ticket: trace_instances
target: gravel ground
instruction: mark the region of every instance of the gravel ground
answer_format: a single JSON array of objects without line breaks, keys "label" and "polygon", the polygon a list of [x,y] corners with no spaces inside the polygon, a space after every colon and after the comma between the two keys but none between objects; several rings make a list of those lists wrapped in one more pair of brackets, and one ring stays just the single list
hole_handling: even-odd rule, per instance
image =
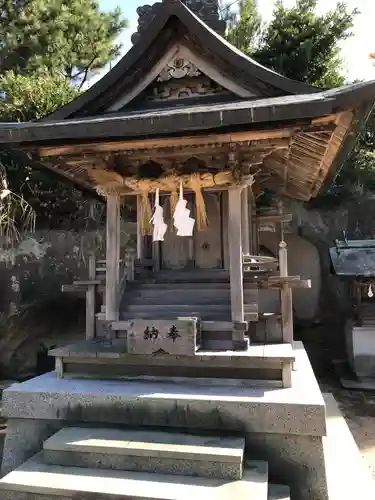
[{"label": "gravel ground", "polygon": [[372,470],[372,474],[375,480],[375,391],[351,391],[342,388],[339,378],[333,367],[332,360],[337,359],[345,359],[345,348],[337,339],[342,339],[342,329],[320,326],[315,328],[305,329],[295,336],[300,340],[303,340],[322,392],[332,393],[337,401],[364,459]]},{"label": "gravel ground", "polygon": [[375,479],[375,392],[350,391],[342,389],[331,383],[321,382],[320,385],[323,392],[331,392],[336,399],[363,457],[372,471],[373,478]]}]

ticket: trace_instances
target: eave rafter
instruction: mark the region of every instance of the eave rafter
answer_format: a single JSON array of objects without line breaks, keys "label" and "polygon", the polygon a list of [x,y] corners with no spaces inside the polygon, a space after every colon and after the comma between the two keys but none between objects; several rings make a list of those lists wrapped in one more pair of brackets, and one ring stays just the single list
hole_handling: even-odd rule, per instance
[{"label": "eave rafter", "polygon": [[[310,199],[317,184],[323,178],[330,158],[326,156],[329,149],[333,144],[337,148],[344,135],[344,128],[350,125],[350,116],[343,123],[341,115],[333,115],[310,123],[264,130],[254,130],[201,136],[157,138],[153,139],[101,142],[86,144],[68,144],[38,147],[38,156],[48,163],[49,168],[57,170],[64,176],[89,185],[94,189],[98,188],[94,181],[97,171],[101,171],[107,176],[138,176],[141,168],[147,173],[156,169],[159,175],[169,175],[173,172],[186,172],[186,164],[193,168],[194,160],[203,171],[212,172],[229,167],[231,152],[236,151],[236,161],[242,172],[258,170],[262,172],[262,185],[302,200]],[[134,194],[128,189],[124,189],[124,194]]]},{"label": "eave rafter", "polygon": [[288,196],[306,201],[317,195],[323,184],[332,163],[348,131],[353,118],[353,112],[348,111],[322,119],[317,122],[323,124],[329,119],[330,123],[334,123],[333,129],[327,130],[302,132],[294,136],[291,140],[290,148],[286,151],[275,151],[265,159],[264,166],[275,173],[278,179],[273,178],[269,185],[273,187],[278,184],[279,191]]},{"label": "eave rafter", "polygon": [[288,126],[271,129],[243,131],[239,132],[181,137],[172,137],[137,140],[110,141],[90,143],[70,144],[66,144],[58,146],[40,146],[39,151],[40,157],[60,156],[76,154],[89,154],[121,151],[148,150],[159,150],[165,148],[170,148],[202,146],[236,143],[241,145],[252,142],[279,139],[292,137],[298,133],[305,130],[313,132],[332,129],[332,124],[320,124]]}]

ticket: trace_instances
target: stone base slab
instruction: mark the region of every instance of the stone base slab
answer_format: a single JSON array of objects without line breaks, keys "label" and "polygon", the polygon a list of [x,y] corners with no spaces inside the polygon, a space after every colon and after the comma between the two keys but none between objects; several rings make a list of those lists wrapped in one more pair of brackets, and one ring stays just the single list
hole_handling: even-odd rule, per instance
[{"label": "stone base slab", "polygon": [[327,492],[322,439],[326,432],[325,411],[324,401],[302,344],[296,342],[293,349],[295,360],[291,388],[281,389],[270,388],[226,387],[201,383],[180,385],[166,382],[77,380],[57,379],[53,372],[20,384],[15,384],[4,392],[4,413],[9,418],[2,465],[2,474],[13,470],[41,449],[43,441],[63,427],[80,425],[84,423],[120,425],[130,428],[157,428],[195,431],[202,435],[206,432],[210,435],[228,435],[228,432],[245,437],[246,445],[245,457],[268,461],[273,482],[283,483],[287,477],[292,490],[292,500],[327,500]]},{"label": "stone base slab", "polygon": [[193,460],[164,458],[161,460],[155,457],[126,456],[119,454],[106,455],[94,452],[84,453],[75,453],[67,451],[58,451],[46,450],[43,454],[45,464],[94,469],[100,469],[141,472],[156,473],[196,477],[217,478],[231,480],[240,480],[242,477],[242,469],[232,463],[214,462],[209,460],[204,462],[198,462]]},{"label": "stone base slab", "polygon": [[238,480],[242,479],[243,471],[243,459],[245,443],[244,438],[237,438],[210,436],[200,436],[183,433],[176,433],[152,431],[123,430],[118,428],[66,427],[44,442],[43,449],[43,457],[46,464],[55,465],[141,472],[171,474],[188,476]]},{"label": "stone base slab", "polygon": [[343,388],[350,390],[375,391],[375,377],[357,377],[354,373],[350,368],[346,360],[333,360],[333,364],[335,368],[336,374],[340,377],[340,381]]},{"label": "stone base slab", "polygon": [[268,468],[266,463],[258,462],[253,462],[249,468],[245,469],[242,480],[235,481],[211,478],[191,477],[186,477],[155,473],[151,475],[147,473],[55,466],[45,465],[42,456],[38,454],[18,468],[0,480],[1,500],[32,500],[39,498],[33,494],[45,496],[49,500],[61,498],[87,500],[157,500],[168,500],[201,499],[208,498],[212,499],[231,500],[235,498],[261,500],[267,500],[268,480]]}]

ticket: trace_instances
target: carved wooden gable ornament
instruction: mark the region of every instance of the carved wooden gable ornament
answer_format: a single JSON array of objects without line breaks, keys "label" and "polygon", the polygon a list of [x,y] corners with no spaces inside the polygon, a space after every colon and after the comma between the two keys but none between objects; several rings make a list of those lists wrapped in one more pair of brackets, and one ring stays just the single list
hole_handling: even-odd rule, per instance
[{"label": "carved wooden gable ornament", "polygon": [[155,80],[146,88],[141,97],[141,99],[137,99],[137,105],[144,104],[147,108],[147,103],[167,103],[189,99],[201,98],[209,96],[221,96],[233,99],[238,96],[205,74],[190,60],[180,55],[176,55],[171,61],[167,63]]}]

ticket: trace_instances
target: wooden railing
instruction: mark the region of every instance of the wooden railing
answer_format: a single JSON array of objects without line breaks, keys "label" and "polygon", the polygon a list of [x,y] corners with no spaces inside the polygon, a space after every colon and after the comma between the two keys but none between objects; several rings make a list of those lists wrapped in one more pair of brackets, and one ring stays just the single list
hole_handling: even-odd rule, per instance
[{"label": "wooden railing", "polygon": [[[93,339],[96,335],[96,327],[97,299],[98,295],[101,295],[101,299],[102,305],[101,312],[105,314],[105,289],[106,267],[106,260],[100,260],[96,261],[95,256],[90,255],[88,265],[88,279],[74,281],[72,285],[62,285],[62,292],[75,293],[80,294],[85,293],[86,301],[86,331],[85,333],[86,339]],[[120,272],[119,303],[126,288],[126,283],[134,280],[134,258],[129,258],[125,261],[120,259]]]},{"label": "wooden railing", "polygon": [[[289,276],[287,262],[287,244],[282,240],[279,245],[279,259],[267,256],[247,255],[243,255],[243,273],[249,277],[254,285],[259,289],[275,289],[280,291],[280,305],[281,327],[284,342],[289,343],[293,343],[293,316],[292,293],[292,288],[311,288],[311,280],[305,280],[298,276]],[[244,304],[245,320],[250,321],[254,321],[249,314],[246,314],[246,310],[249,310],[249,304]],[[257,322],[258,316],[255,320]],[[278,274],[274,273],[278,271]]]}]

